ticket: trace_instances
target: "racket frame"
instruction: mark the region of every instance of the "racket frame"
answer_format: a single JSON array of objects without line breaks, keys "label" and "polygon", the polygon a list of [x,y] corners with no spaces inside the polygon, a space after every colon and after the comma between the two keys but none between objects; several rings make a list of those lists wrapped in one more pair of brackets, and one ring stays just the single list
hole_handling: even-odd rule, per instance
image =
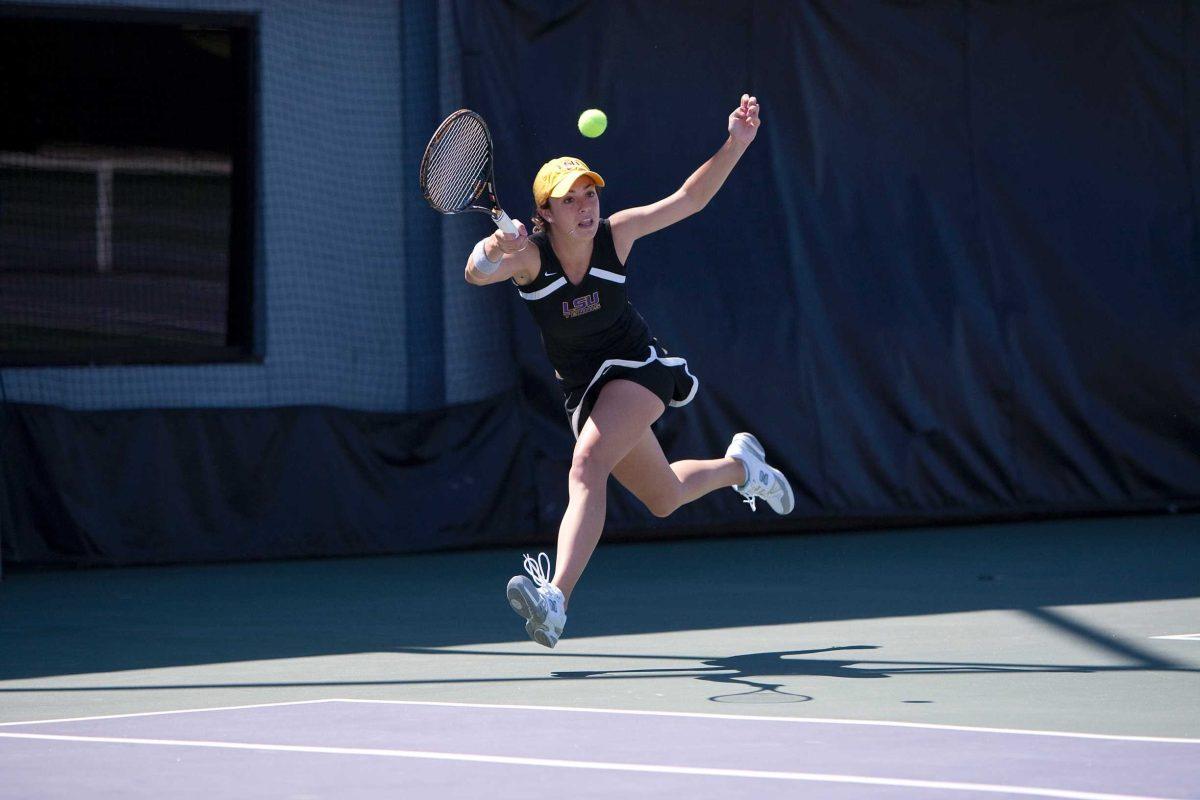
[{"label": "racket frame", "polygon": [[[473,211],[487,213],[499,229],[516,236],[518,232],[512,220],[500,206],[496,192],[494,174],[494,148],[490,130],[480,114],[468,109],[461,109],[451,114],[438,126],[427,145],[420,164],[419,175],[419,184],[426,202],[442,214],[455,214]],[[478,123],[486,137],[487,145],[487,168],[476,179],[473,191],[465,204],[449,209],[434,202],[430,195],[427,181],[430,164],[437,147],[449,132],[458,125],[463,117],[469,117]]]}]

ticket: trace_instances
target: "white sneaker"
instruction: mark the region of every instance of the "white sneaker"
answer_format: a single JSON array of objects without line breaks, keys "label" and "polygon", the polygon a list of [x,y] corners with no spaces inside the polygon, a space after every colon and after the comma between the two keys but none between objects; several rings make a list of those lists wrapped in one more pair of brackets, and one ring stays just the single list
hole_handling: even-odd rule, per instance
[{"label": "white sneaker", "polygon": [[533,579],[523,576],[515,576],[508,582],[507,596],[510,606],[527,621],[525,629],[530,638],[541,645],[554,648],[566,623],[565,598],[561,591],[550,583],[550,558],[544,553],[540,553],[536,560],[526,553],[524,559],[524,569]]},{"label": "white sneaker", "polygon": [[754,512],[756,498],[763,498],[775,512],[782,515],[790,514],[794,508],[794,494],[786,477],[777,469],[769,465],[765,459],[765,450],[755,436],[749,433],[742,432],[734,435],[725,455],[741,462],[745,468],[747,476],[746,482],[732,487],[741,495]]}]

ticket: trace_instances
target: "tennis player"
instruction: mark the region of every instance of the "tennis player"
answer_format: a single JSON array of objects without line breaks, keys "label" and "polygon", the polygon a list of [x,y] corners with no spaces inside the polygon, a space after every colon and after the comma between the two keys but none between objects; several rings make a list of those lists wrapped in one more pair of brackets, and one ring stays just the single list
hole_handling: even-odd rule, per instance
[{"label": "tennis player", "polygon": [[659,518],[721,487],[732,486],[752,507],[760,497],[779,515],[793,511],[794,495],[786,477],[766,462],[764,448],[751,433],[736,433],[722,459],[668,461],[650,426],[671,406],[684,406],[694,398],[698,385],[686,362],[652,336],[646,323],[628,301],[625,287],[629,257],[635,241],[701,211],[717,192],[760,129],[760,107],[755,97],[744,95],[728,119],[728,140],[673,193],[650,205],[621,210],[602,218],[598,193],[605,180],[576,157],[555,158],[541,167],[533,183],[533,235],[517,220],[518,235],[498,231],[477,243],[466,264],[465,280],[478,286],[511,279],[540,329],[545,348],[565,396],[565,409],[576,440],[568,478],[569,502],[560,526],[553,581],[547,554],[525,558],[526,576],[513,577],[506,592],[511,606],[526,620],[526,633],[539,644],[553,648],[563,631],[568,601],[602,533],[606,512],[606,491],[609,475],[614,476]]}]

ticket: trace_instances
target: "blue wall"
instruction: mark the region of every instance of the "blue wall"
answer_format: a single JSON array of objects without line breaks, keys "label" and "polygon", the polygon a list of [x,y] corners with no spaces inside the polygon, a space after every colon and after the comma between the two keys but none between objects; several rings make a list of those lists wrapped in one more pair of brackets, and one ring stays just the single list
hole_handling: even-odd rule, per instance
[{"label": "blue wall", "polygon": [[[261,132],[259,159],[258,260],[264,363],[178,367],[156,366],[3,370],[7,401],[89,409],[326,405],[359,410],[403,411],[474,400],[511,386],[514,374],[505,339],[489,334],[508,314],[500,297],[466,293],[460,270],[471,242],[480,235],[468,219],[445,223],[422,203],[416,185],[416,162],[403,143],[427,139],[447,105],[456,101],[454,88],[408,80],[430,96],[404,97],[402,62],[419,66],[448,60],[447,79],[455,80],[453,41],[437,35],[438,3],[370,0],[289,3],[164,1],[136,3],[139,8],[255,14],[259,15]],[[450,332],[409,318],[415,312],[434,320],[474,318],[477,324]],[[406,209],[418,235],[405,230]],[[134,4],[92,3],[105,9]]]}]

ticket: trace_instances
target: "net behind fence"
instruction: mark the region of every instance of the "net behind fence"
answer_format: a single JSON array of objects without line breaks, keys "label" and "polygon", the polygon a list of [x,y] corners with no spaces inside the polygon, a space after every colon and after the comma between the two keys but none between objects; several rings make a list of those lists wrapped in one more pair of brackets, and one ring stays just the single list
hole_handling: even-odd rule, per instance
[{"label": "net behind fence", "polygon": [[137,361],[154,357],[163,348],[178,344],[223,347],[227,341],[230,260],[231,166],[228,158],[109,153],[102,155],[66,154],[51,155],[0,152],[0,331],[6,357],[55,360],[86,352],[93,357],[120,354]]}]

